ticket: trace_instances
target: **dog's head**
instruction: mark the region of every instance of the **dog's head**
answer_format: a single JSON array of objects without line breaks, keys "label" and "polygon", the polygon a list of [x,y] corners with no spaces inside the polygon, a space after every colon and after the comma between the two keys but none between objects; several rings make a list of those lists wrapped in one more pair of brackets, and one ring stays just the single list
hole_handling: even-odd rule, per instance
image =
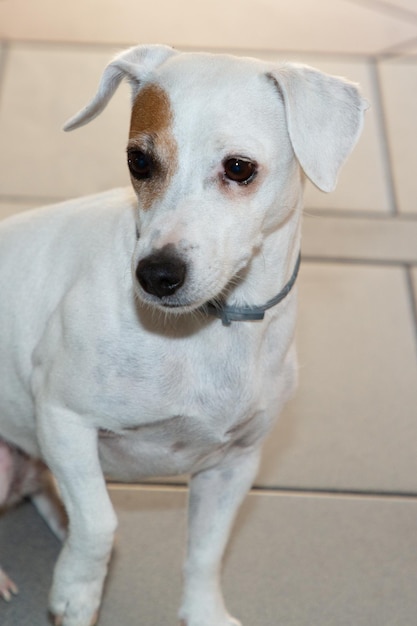
[{"label": "dog's head", "polygon": [[133,263],[137,293],[142,300],[160,308],[186,311],[195,309],[223,292],[261,249],[264,239],[300,207],[304,174],[323,191],[331,191],[335,186],[338,173],[359,135],[366,106],[355,85],[342,79],[326,75],[309,67],[291,64],[276,65],[251,59],[221,55],[178,53],[166,46],[138,46],[121,54],[105,69],[97,94],[90,103],[64,126],[67,131],[87,123],[102,111],[124,77],[131,83],[133,100],[127,156],[133,186],[139,201],[138,227],[140,235],[134,254]]}]

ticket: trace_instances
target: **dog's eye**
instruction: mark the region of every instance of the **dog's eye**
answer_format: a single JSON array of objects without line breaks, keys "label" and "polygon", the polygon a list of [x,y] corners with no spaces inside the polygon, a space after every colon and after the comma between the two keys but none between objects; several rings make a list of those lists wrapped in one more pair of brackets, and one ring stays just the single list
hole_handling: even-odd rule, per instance
[{"label": "dog's eye", "polygon": [[248,184],[254,177],[256,173],[256,164],[249,160],[233,157],[226,160],[223,165],[226,178],[241,184]]},{"label": "dog's eye", "polygon": [[143,152],[138,150],[128,150],[128,166],[131,173],[134,178],[139,179],[146,179],[151,177],[154,163],[151,157],[147,155]]}]

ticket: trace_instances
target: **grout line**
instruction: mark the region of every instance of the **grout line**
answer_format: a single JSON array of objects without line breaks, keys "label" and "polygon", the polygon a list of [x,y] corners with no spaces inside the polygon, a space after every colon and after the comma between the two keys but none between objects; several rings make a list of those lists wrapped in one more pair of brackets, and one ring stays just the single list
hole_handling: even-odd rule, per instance
[{"label": "grout line", "polygon": [[303,217],[307,219],[324,219],[328,218],[333,219],[337,218],[364,221],[372,220],[379,221],[402,222],[410,221],[412,222],[417,221],[417,213],[414,213],[402,211],[395,214],[383,211],[371,211],[352,209],[338,209],[316,208],[309,206],[303,207]]},{"label": "grout line", "polygon": [[[293,55],[299,57],[303,56],[314,57],[324,57],[328,60],[329,57],[337,61],[348,60],[363,63],[367,63],[374,55],[364,52],[356,52],[320,50],[298,49],[300,48],[290,49],[286,49],[250,48],[246,48],[231,46],[232,47],[222,46],[212,46],[206,45],[201,47],[186,45],[181,46],[174,46],[178,49],[185,52],[201,51],[226,53],[231,54],[235,54],[239,56],[271,56],[276,55],[286,57]],[[287,60],[292,61],[289,57]]]},{"label": "grout line", "polygon": [[[264,487],[255,485],[250,489],[249,493],[255,495],[269,495],[274,496],[278,495],[289,496],[311,496],[351,498],[353,497],[367,499],[365,498],[400,500],[408,500],[417,501],[417,493],[413,492],[405,492],[387,491],[368,489],[317,488],[295,487],[286,487],[282,486],[272,487]],[[116,491],[123,490],[136,491],[134,490],[148,491],[157,490],[155,491],[188,492],[188,483],[170,483],[162,482],[142,483],[121,483],[109,481],[108,488]]]},{"label": "grout line", "polygon": [[0,50],[1,54],[0,59],[0,106],[1,104],[1,98],[3,94],[3,88],[5,80],[6,68],[8,60],[9,54],[9,45],[5,42],[0,40]]},{"label": "grout line", "polygon": [[373,219],[392,219],[393,216],[391,212],[366,210],[349,209],[321,208],[305,205],[302,210],[304,218],[313,218],[323,219],[327,217],[332,218],[339,218],[366,219],[364,220]]},{"label": "grout line", "polygon": [[370,66],[370,74],[373,92],[374,90],[375,100],[374,104],[379,133],[381,148],[380,152],[382,157],[383,166],[385,171],[388,197],[392,210],[391,215],[398,216],[399,214],[398,201],[394,177],[393,163],[388,136],[388,122],[385,110],[381,83],[381,79],[378,64],[375,60]]},{"label": "grout line", "polygon": [[412,265],[408,264],[406,267],[406,274],[410,305],[411,311],[412,319],[414,323],[416,356],[417,356],[417,294],[414,283],[412,275]]},{"label": "grout line", "polygon": [[284,486],[272,487],[253,486],[250,491],[256,494],[275,495],[279,494],[284,495],[295,495],[333,497],[343,497],[350,498],[354,497],[363,498],[373,498],[378,499],[382,498],[395,500],[396,499],[417,501],[417,493],[413,492],[403,492],[361,489],[325,488],[282,487]]},{"label": "grout line", "polygon": [[[52,196],[34,196],[30,195],[26,196],[25,195],[5,194],[0,194],[0,202],[14,204],[28,204],[41,206],[46,205],[53,204],[57,204],[65,201],[72,198]],[[78,196],[74,196],[75,199]]]},{"label": "grout line", "polygon": [[386,0],[348,0],[350,3],[359,5],[380,14],[389,15],[408,22],[413,21],[417,21],[417,12],[412,10],[397,6]]},{"label": "grout line", "polygon": [[[264,55],[277,55],[284,56],[297,55],[331,57],[337,60],[347,59],[363,63],[373,58],[373,54],[366,52],[360,52],[337,50],[300,50],[299,48],[291,49],[282,49],[256,48],[258,47],[247,48],[231,46],[214,46],[206,45],[202,46],[182,45],[173,44],[167,41],[167,45],[171,45],[177,50],[186,52],[201,51],[225,53],[232,54],[249,56]],[[8,44],[29,46],[50,47],[100,48],[104,51],[109,50],[111,54],[116,50],[123,50],[131,46],[139,45],[137,41],[133,42],[126,41],[122,42],[88,41],[80,41],[68,39],[62,39],[58,40],[50,39],[38,39],[22,38],[10,39],[3,37],[0,41]]]},{"label": "grout line", "polygon": [[378,54],[378,60],[383,61],[397,60],[401,59],[405,61],[409,60],[413,60],[413,55],[406,52],[412,47],[417,47],[417,36],[413,36],[413,37],[409,39],[398,44],[392,46],[382,51]]},{"label": "grout line", "polygon": [[[381,51],[377,51],[373,53],[338,50],[303,49],[259,48],[255,47],[247,48],[226,45],[222,46],[204,45],[205,46],[179,45],[168,42],[167,45],[172,45],[176,50],[187,52],[202,51],[250,56],[286,56],[291,60],[291,55],[312,57],[331,58],[337,61],[349,60],[353,62],[366,63],[375,59],[386,59],[401,57],[407,54],[407,48],[417,42],[417,37],[413,36],[412,38]],[[13,45],[32,46],[41,48],[50,47],[59,47],[95,49],[100,49],[104,52],[107,51],[111,54],[139,44],[138,42],[84,41],[68,39],[49,39],[11,38],[3,37],[0,41],[0,45]],[[352,2],[357,0],[346,0]],[[358,0],[358,4],[362,3]]]},{"label": "grout line", "polygon": [[9,46],[21,46],[37,48],[69,48],[90,49],[90,51],[96,51],[101,48],[103,52],[115,53],[115,51],[122,50],[133,44],[126,43],[98,42],[69,40],[71,39],[63,39],[11,38],[5,36],[0,39],[0,44],[3,43]]},{"label": "grout line", "polygon": [[128,483],[112,481],[108,481],[107,484],[108,489],[118,491],[124,490],[133,491],[139,489],[143,491],[150,491],[154,490],[159,491],[188,491],[188,483],[180,483],[154,482],[146,483],[142,482]]},{"label": "grout line", "polygon": [[313,263],[353,265],[380,266],[378,267],[397,267],[405,269],[410,265],[409,261],[391,259],[389,260],[364,258],[344,257],[336,257],[328,256],[330,257],[310,255],[302,255],[302,262]]}]

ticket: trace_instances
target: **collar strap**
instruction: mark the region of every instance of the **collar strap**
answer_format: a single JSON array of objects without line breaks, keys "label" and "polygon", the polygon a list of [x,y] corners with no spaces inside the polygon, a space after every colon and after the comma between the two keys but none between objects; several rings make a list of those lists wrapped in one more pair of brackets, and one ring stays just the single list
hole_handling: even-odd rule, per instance
[{"label": "collar strap", "polygon": [[271,299],[265,304],[261,306],[245,306],[241,307],[229,306],[225,304],[216,304],[210,301],[206,305],[206,310],[211,314],[222,320],[223,326],[230,326],[232,321],[254,321],[264,319],[265,311],[280,303],[289,293],[294,285],[298,274],[301,258],[301,251],[298,256],[292,276],[283,288],[275,297]]}]

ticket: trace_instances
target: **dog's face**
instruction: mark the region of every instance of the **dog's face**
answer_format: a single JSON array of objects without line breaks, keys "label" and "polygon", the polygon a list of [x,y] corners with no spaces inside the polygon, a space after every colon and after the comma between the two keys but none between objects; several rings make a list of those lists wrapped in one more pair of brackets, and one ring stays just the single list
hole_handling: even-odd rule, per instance
[{"label": "dog's face", "polygon": [[[133,260],[138,297],[154,306],[182,311],[193,309],[219,295],[259,251],[263,239],[293,208],[300,190],[300,174],[288,134],[283,103],[272,80],[251,66],[227,57],[214,57],[208,62],[206,56],[188,55],[186,64],[180,56],[170,59],[155,78],[142,87],[134,100],[127,154],[132,183],[139,200],[139,238]],[[180,78],[177,65],[181,59]]]},{"label": "dog's face", "polygon": [[250,265],[254,255],[261,254],[264,239],[283,224],[290,212],[300,208],[304,173],[322,191],[331,191],[335,186],[338,173],[360,134],[366,103],[352,83],[302,65],[269,63],[251,59],[220,55],[178,53],[171,48],[157,45],[132,47],[117,57],[105,70],[97,93],[89,104],[66,124],[65,130],[70,130],[87,123],[102,111],[124,77],[132,84],[133,102],[128,152],[128,164],[139,203],[138,228],[140,235],[133,257],[134,284],[138,297],[153,306],[164,310],[190,311],[219,296],[237,280],[239,272]]}]

